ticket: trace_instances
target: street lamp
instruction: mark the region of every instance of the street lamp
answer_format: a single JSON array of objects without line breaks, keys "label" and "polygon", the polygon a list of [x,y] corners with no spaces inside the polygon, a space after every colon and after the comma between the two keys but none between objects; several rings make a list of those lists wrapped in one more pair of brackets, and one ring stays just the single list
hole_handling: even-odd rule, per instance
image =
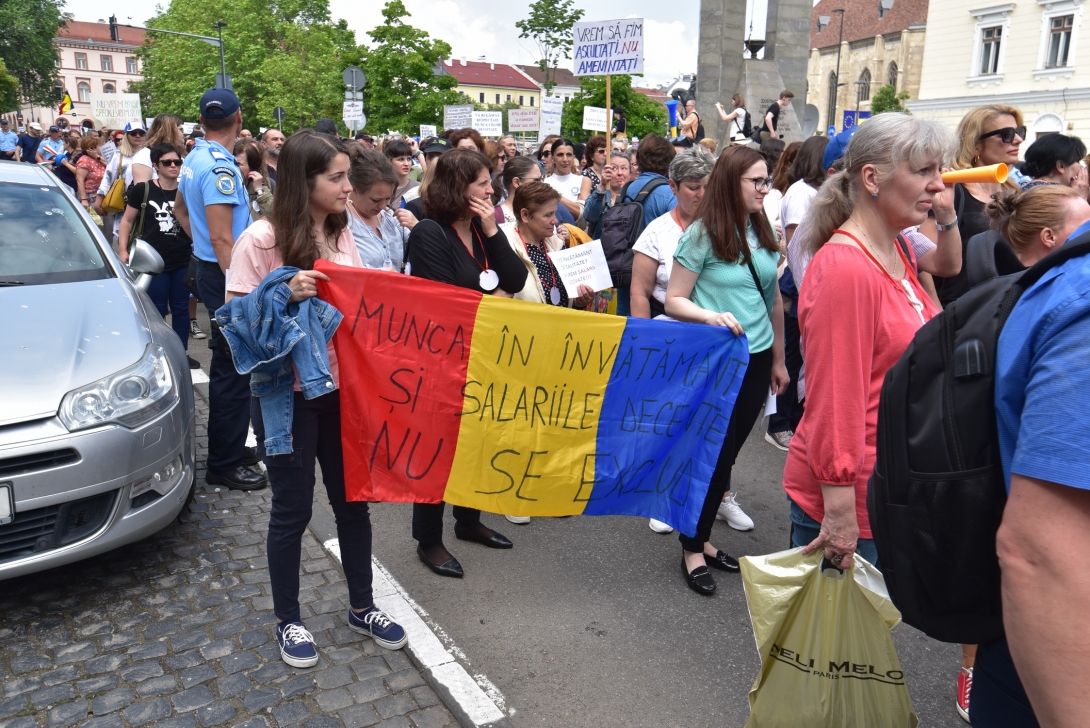
[{"label": "street lamp", "polygon": [[[218,37],[213,37],[147,27],[131,25],[125,26],[150,32],[168,34],[199,39],[211,45],[219,48],[221,67],[221,74],[219,79],[217,79],[217,87],[228,88],[228,80],[226,75],[222,29],[227,25],[223,20],[211,25],[218,30]],[[110,21],[114,21],[113,17]]]}]

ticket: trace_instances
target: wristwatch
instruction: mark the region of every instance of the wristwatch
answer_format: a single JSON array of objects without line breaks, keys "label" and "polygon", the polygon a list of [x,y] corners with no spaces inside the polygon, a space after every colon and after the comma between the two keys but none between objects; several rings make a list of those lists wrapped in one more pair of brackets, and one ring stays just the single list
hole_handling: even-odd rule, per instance
[{"label": "wristwatch", "polygon": [[941,224],[936,221],[936,226],[939,231],[948,231],[954,229],[958,224],[958,219],[956,216],[952,221],[946,224]]}]

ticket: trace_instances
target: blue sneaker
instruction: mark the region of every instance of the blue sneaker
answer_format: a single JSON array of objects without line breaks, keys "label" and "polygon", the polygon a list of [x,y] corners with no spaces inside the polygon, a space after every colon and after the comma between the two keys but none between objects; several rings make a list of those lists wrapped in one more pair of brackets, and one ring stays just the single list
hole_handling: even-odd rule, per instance
[{"label": "blue sneaker", "polygon": [[313,667],[319,659],[315,646],[313,637],[299,620],[282,623],[277,625],[276,635],[281,651],[282,660],[291,666],[301,668]]},{"label": "blue sneaker", "polygon": [[373,605],[368,610],[358,613],[349,608],[348,625],[355,631],[370,636],[379,646],[391,650],[401,649],[407,642],[407,636],[404,629],[396,623],[385,613]]}]

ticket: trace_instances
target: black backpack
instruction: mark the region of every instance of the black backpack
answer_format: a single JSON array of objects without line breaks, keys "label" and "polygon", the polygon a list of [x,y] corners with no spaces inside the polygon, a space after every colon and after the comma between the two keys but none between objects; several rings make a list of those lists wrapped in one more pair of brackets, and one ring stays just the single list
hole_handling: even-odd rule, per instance
[{"label": "black backpack", "polygon": [[747,109],[744,112],[744,119],[741,128],[741,133],[744,137],[749,138],[753,132],[751,121],[751,116]]},{"label": "black backpack", "polygon": [[987,643],[1003,636],[999,569],[996,538],[1007,496],[1001,463],[994,403],[996,349],[1001,330],[1020,296],[1049,270],[1073,258],[1090,253],[1090,234],[1084,234],[1022,272],[1007,243],[992,231],[971,238],[966,261],[969,269],[994,277],[982,281],[920,329],[901,358],[886,374],[880,398],[877,435],[877,456],[867,498],[870,521],[887,588],[904,621],[940,641],[967,644]]},{"label": "black backpack", "polygon": [[632,248],[644,229],[644,209],[643,204],[652,191],[667,183],[666,178],[656,177],[645,183],[632,201],[628,201],[628,184],[619,193],[620,201],[605,212],[599,224],[598,235],[601,241],[613,283],[615,287],[626,288],[630,287],[633,253]]}]

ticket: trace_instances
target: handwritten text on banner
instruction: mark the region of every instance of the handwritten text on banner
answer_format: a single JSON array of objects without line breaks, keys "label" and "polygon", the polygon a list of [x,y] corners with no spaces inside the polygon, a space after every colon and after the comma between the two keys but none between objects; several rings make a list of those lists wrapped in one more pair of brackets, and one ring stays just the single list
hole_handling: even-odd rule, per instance
[{"label": "handwritten text on banner", "polygon": [[574,46],[573,51],[573,71],[575,76],[619,74],[638,74],[643,72],[643,18],[628,18],[627,19],[589,22],[576,22],[573,27]]}]

